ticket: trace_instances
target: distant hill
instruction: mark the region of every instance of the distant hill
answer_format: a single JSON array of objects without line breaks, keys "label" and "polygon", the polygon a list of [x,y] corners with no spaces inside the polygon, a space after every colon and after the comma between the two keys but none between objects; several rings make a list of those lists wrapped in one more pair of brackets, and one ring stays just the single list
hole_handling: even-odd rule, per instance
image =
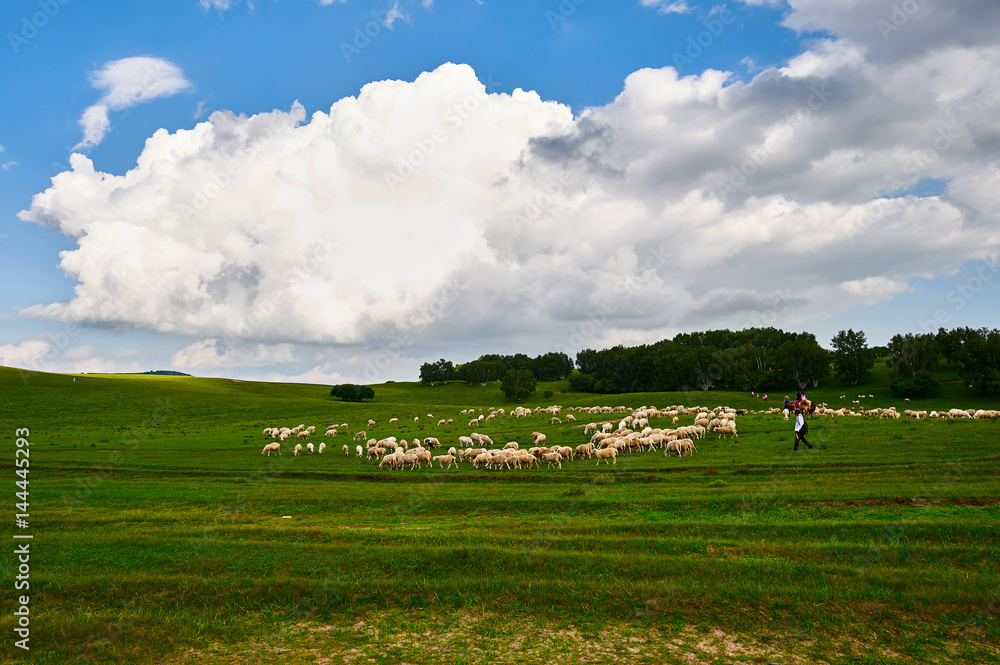
[{"label": "distant hill", "polygon": [[192,376],[192,375],[177,371],[167,370],[155,370],[139,373],[137,374],[148,375],[175,376]]}]

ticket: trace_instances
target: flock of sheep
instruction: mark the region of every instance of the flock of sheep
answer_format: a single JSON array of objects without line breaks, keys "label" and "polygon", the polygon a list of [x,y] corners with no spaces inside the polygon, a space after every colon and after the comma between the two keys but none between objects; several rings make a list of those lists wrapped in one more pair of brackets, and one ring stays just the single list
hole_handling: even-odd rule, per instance
[{"label": "flock of sheep", "polygon": [[[562,462],[585,459],[614,465],[622,454],[662,450],[665,456],[688,456],[698,452],[694,442],[713,432],[720,438],[738,437],[737,416],[750,412],[721,406],[711,409],[679,405],[661,409],[644,406],[634,410],[623,406],[567,407],[553,406],[530,409],[518,406],[509,412],[502,408],[491,408],[487,414],[471,409],[461,410],[459,417],[470,417],[469,426],[474,427],[505,417],[522,418],[539,415],[548,417],[550,424],[572,423],[593,416],[599,417],[580,426],[590,441],[574,446],[547,445],[547,435],[537,431],[531,433],[531,446],[525,449],[516,441],[509,441],[498,447],[488,435],[473,432],[467,436],[459,436],[455,445],[445,453],[432,456],[431,451],[443,447],[436,437],[407,439],[394,437],[369,438],[367,431],[377,427],[376,420],[368,419],[365,429],[355,433],[352,439],[365,445],[342,445],[342,453],[378,463],[379,469],[410,470],[438,464],[440,468],[450,468],[464,462],[487,470],[518,470],[541,467],[562,469]],[[1000,414],[993,410],[905,411],[901,414],[894,407],[869,409],[846,407],[834,409],[820,403],[814,415],[892,418],[996,418]],[[260,455],[281,454],[281,444],[293,438],[307,442],[295,444],[293,455],[323,453],[328,445],[322,441],[317,448],[307,439],[316,432],[316,427],[301,424],[295,427],[268,427],[262,432],[274,440],[263,447]],[[329,425],[323,437],[336,437],[339,431],[348,429],[347,423]],[[657,428],[650,425],[652,419],[670,419],[671,428]],[[771,408],[755,413],[789,415],[787,409]],[[438,427],[453,424],[453,418],[437,420]],[[682,417],[693,418],[693,424],[677,426]],[[398,418],[390,418],[389,424],[398,424]],[[435,417],[428,412],[427,417],[432,423]],[[614,419],[599,419],[612,414]]]},{"label": "flock of sheep", "polygon": [[[622,406],[621,407],[568,407],[564,416],[567,423],[578,421],[570,411],[590,415],[624,414],[614,420],[587,423],[581,427],[590,440],[577,446],[546,446],[547,435],[537,431],[531,433],[531,447],[524,449],[518,441],[508,441],[500,447],[488,448],[496,445],[488,435],[475,432],[457,439],[457,447],[449,447],[446,454],[432,455],[430,451],[443,446],[436,437],[414,438],[412,442],[392,436],[377,439],[368,437],[367,430],[377,426],[374,420],[367,420],[366,429],[355,433],[353,441],[365,441],[365,446],[355,445],[354,456],[377,462],[380,469],[415,469],[438,464],[440,468],[449,468],[462,462],[471,463],[474,469],[506,470],[547,467],[562,468],[562,462],[580,459],[596,459],[596,463],[615,464],[621,454],[662,449],[666,456],[686,456],[698,452],[694,442],[714,430],[720,437],[736,435],[736,410],[721,406],[713,410],[696,407],[673,406],[663,410],[645,406],[635,410]],[[281,444],[292,438],[307,440],[306,444],[296,443],[293,455],[323,453],[327,446],[321,442],[316,450],[308,440],[317,427],[301,424],[295,427],[267,427],[261,432],[274,440],[263,447],[260,455],[281,454]],[[474,426],[506,417],[523,418],[538,414],[549,415],[551,424],[561,424],[562,406],[531,409],[517,407],[508,414],[505,409],[492,409],[473,418],[468,425]],[[655,418],[669,418],[675,426],[682,416],[694,416],[694,424],[670,429],[650,427],[649,420]],[[349,427],[347,423],[329,425],[324,436],[328,438]],[[350,456],[352,450],[346,443],[342,448],[343,456]],[[461,411],[460,416],[476,415],[474,408]],[[438,426],[452,423],[452,419],[438,420]],[[398,418],[390,418],[389,424],[397,424]]]}]

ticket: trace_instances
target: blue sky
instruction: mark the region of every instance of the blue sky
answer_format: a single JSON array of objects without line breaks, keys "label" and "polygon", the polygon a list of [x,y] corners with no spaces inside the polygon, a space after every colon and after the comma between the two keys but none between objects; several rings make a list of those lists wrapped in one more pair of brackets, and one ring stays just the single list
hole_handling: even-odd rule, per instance
[{"label": "blue sky", "polygon": [[[946,15],[928,4],[911,15],[894,16],[891,2],[744,0],[725,4],[635,1],[491,2],[237,1],[141,3],[5,2],[0,12],[5,93],[0,99],[0,350],[5,364],[69,371],[180,369],[197,374],[312,380],[414,379],[420,362],[444,356],[460,360],[495,351],[573,350],[571,331],[598,312],[605,322],[588,346],[649,341],[680,332],[765,320],[785,329],[810,330],[825,342],[840,328],[862,328],[875,344],[946,311],[948,325],[994,326],[998,291],[992,275],[959,307],[954,292],[997,256],[997,144],[989,139],[996,108],[996,9],[980,1]],[[225,323],[267,303],[268,263],[258,256],[233,259],[190,239],[203,233],[224,248],[283,229],[303,245],[329,235],[341,239],[319,272],[294,284],[299,310],[240,334]],[[355,301],[331,304],[351,282],[337,270],[393,230],[445,239],[420,252],[404,243],[364,265],[386,279]],[[219,168],[223,154],[238,158],[237,186],[224,191],[216,207],[170,221],[155,206],[190,199],[205,187],[205,176],[185,182],[183,174]],[[451,96],[474,107],[474,117],[446,135],[398,191],[385,176],[397,156],[405,161],[443,124],[436,103]],[[122,177],[144,156],[177,169],[166,181],[139,172],[116,193],[68,163],[73,151],[88,157],[96,171]],[[183,279],[155,293],[140,286],[167,249],[201,279]],[[515,219],[563,175],[567,182],[530,228],[508,232],[500,218]],[[270,128],[265,146],[223,145],[223,127],[245,132],[253,115]],[[99,106],[109,122],[88,145],[80,118]],[[430,309],[442,288],[458,278],[464,289],[444,312]],[[654,246],[667,247],[674,258],[649,273],[637,269]],[[352,135],[371,124],[375,142],[346,151]],[[198,144],[188,131],[201,124],[215,132],[212,144]],[[782,223],[808,229],[799,240],[773,235]],[[433,255],[435,269],[403,271],[401,264]],[[624,300],[610,312],[598,294],[606,289]],[[929,71],[956,72],[946,91]],[[65,171],[50,200],[31,202]],[[135,264],[125,267],[120,243],[131,242]],[[331,186],[346,181],[351,194],[328,198]],[[123,297],[99,295],[112,282]],[[225,218],[245,203],[242,222]],[[376,143],[395,131],[395,148]],[[274,203],[276,213],[246,220]],[[941,130],[956,138],[934,144]]]}]

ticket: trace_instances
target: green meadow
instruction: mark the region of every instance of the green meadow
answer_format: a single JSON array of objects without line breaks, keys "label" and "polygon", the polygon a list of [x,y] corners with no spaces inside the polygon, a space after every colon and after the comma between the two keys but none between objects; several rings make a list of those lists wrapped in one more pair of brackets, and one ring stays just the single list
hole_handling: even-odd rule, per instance
[{"label": "green meadow", "polygon": [[[792,452],[792,423],[778,415],[744,414],[736,440],[707,435],[691,458],[665,458],[661,451],[624,455],[612,466],[579,459],[556,468],[496,472],[470,467],[385,471],[354,455],[353,435],[439,438],[446,448],[473,430],[461,410],[513,409],[495,385],[390,383],[374,386],[375,399],[357,405],[334,400],[324,386],[162,376],[58,375],[0,368],[8,535],[31,533],[30,591],[15,591],[16,556],[0,556],[7,592],[0,622],[5,662],[85,663],[1000,663],[1000,421],[812,417],[809,438],[815,449]],[[761,409],[761,400],[744,393],[573,394],[560,382],[541,385],[523,406],[693,406]],[[903,403],[877,377],[870,387],[809,390],[809,397],[838,408],[865,394],[862,405],[919,409],[997,408],[997,401],[968,396],[958,382],[945,382],[942,396]],[[531,431],[545,432],[549,443],[575,446],[588,440],[581,427],[621,416],[579,414],[568,423],[554,424],[546,413],[519,420],[508,416],[474,427],[500,444],[513,440],[529,446]],[[311,442],[327,441],[326,454],[294,456],[288,442],[281,456],[261,457],[263,427],[316,425]],[[30,429],[30,528],[15,528],[15,431]],[[30,653],[15,648],[15,598],[30,593]],[[333,422],[350,426],[332,439],[322,436]]]}]

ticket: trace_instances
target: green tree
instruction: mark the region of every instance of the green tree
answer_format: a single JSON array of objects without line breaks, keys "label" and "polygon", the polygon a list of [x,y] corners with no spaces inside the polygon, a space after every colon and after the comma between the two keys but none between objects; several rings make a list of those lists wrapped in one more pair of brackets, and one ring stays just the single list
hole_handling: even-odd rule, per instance
[{"label": "green tree", "polygon": [[960,351],[954,355],[959,366],[959,375],[967,387],[982,394],[1000,393],[1000,330],[983,328],[978,330],[965,330],[965,340]]},{"label": "green tree", "polygon": [[521,401],[531,394],[535,390],[537,383],[533,373],[529,370],[509,370],[504,376],[500,386],[501,390],[508,399],[513,399]]},{"label": "green tree", "polygon": [[596,392],[595,388],[596,380],[594,376],[589,374],[585,374],[578,371],[574,371],[569,376],[569,383],[571,388],[576,392],[584,392],[591,393]]},{"label": "green tree", "polygon": [[804,389],[810,382],[814,387],[819,385],[819,381],[829,376],[829,352],[822,348],[817,342],[814,335],[807,333],[803,333],[796,336],[795,340],[786,342],[777,349],[777,364],[779,368],[787,372],[800,391]]},{"label": "green tree", "polygon": [[940,394],[940,382],[935,379],[926,371],[919,371],[912,377],[907,376],[901,377],[891,383],[890,388],[894,394],[904,397],[926,397]]},{"label": "green tree", "polygon": [[568,376],[573,367],[573,363],[569,356],[564,353],[551,352],[537,357],[533,360],[531,368],[537,380],[542,381],[553,381],[560,380]]},{"label": "green tree", "polygon": [[424,363],[420,369],[420,378],[421,382],[433,386],[435,383],[444,382],[455,378],[455,369],[451,361],[441,359],[435,363]]},{"label": "green tree", "polygon": [[469,383],[477,383],[483,387],[491,380],[496,380],[498,369],[501,364],[497,361],[490,361],[476,360],[462,366],[464,373],[464,379]]},{"label": "green tree", "polygon": [[372,388],[368,386],[352,384],[343,384],[332,387],[330,392],[331,396],[340,398],[344,401],[355,402],[360,402],[364,399],[370,399],[374,398],[374,392]]},{"label": "green tree", "polygon": [[936,335],[929,333],[915,335],[909,333],[905,335],[895,335],[890,341],[888,346],[889,354],[887,364],[897,376],[905,376],[914,377],[918,372],[933,370],[937,365],[940,357],[937,345]]},{"label": "green tree", "polygon": [[852,385],[856,385],[867,380],[875,363],[875,353],[868,348],[865,334],[861,331],[856,332],[849,328],[847,331],[841,330],[832,339],[833,350],[832,359],[836,376]]}]

